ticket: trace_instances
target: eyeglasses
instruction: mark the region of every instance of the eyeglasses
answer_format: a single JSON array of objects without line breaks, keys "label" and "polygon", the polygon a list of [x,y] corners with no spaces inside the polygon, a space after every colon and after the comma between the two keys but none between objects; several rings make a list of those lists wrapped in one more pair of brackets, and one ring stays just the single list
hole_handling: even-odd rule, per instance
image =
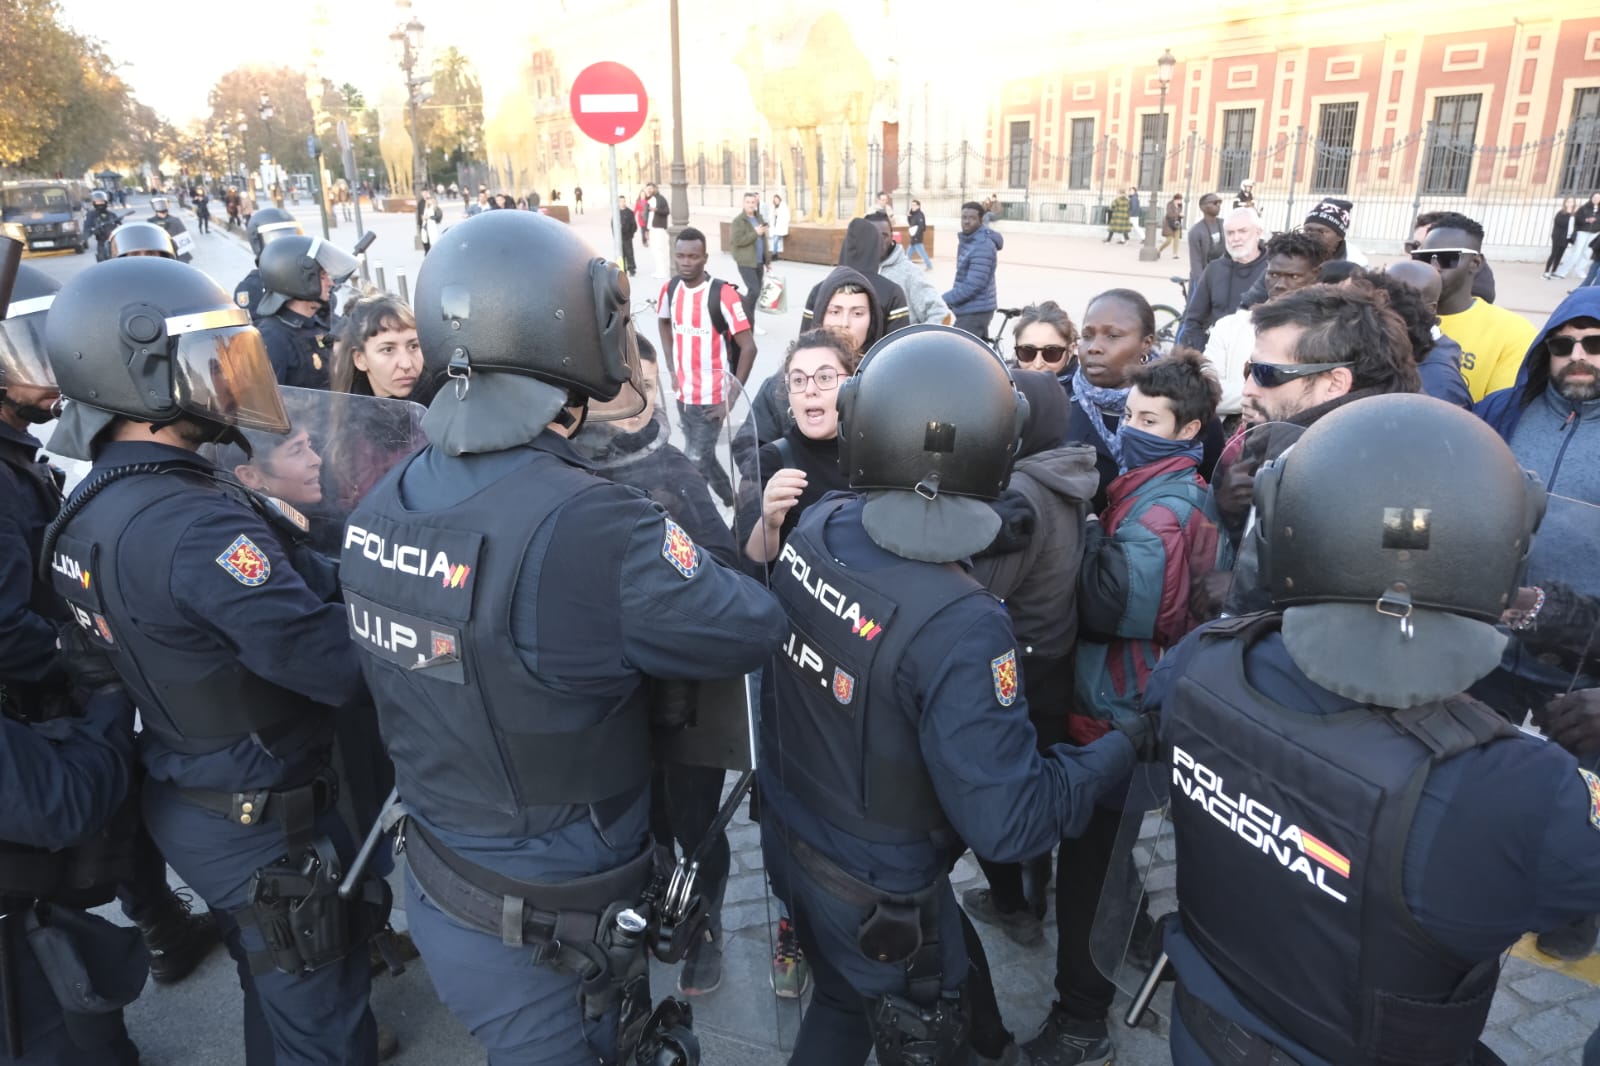
[{"label": "eyeglasses", "polygon": [[1246,377],[1253,380],[1261,388],[1270,389],[1279,387],[1293,380],[1311,376],[1340,368],[1353,366],[1352,362],[1343,362],[1280,364],[1261,363],[1246,361],[1244,371]]},{"label": "eyeglasses", "polygon": [[1546,344],[1552,357],[1569,358],[1574,352],[1577,346],[1581,345],[1584,352],[1592,356],[1600,356],[1600,334],[1590,334],[1580,338],[1566,335],[1556,335],[1547,337]]},{"label": "eyeglasses", "polygon": [[1411,259],[1416,262],[1436,264],[1440,270],[1453,269],[1459,265],[1463,256],[1480,254],[1475,250],[1462,248],[1448,249],[1419,249],[1410,252]]},{"label": "eyeglasses", "polygon": [[1026,344],[1019,344],[1014,346],[1015,355],[1019,363],[1029,363],[1041,358],[1047,362],[1054,363],[1064,358],[1068,351],[1068,347],[1064,345],[1046,345],[1042,346]]},{"label": "eyeglasses", "polygon": [[811,375],[797,370],[789,373],[786,380],[789,393],[796,394],[805,392],[809,383],[813,381],[819,391],[830,391],[836,388],[841,376],[838,371],[830,367],[823,367]]}]

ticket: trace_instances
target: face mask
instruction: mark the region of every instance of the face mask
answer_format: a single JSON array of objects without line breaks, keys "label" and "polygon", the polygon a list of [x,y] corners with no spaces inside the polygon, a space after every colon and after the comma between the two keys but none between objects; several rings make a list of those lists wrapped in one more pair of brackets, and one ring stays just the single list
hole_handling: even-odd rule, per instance
[{"label": "face mask", "polygon": [[1121,446],[1120,468],[1122,473],[1177,456],[1188,455],[1199,461],[1203,454],[1203,444],[1198,438],[1189,440],[1171,440],[1136,428],[1125,422],[1118,429]]}]

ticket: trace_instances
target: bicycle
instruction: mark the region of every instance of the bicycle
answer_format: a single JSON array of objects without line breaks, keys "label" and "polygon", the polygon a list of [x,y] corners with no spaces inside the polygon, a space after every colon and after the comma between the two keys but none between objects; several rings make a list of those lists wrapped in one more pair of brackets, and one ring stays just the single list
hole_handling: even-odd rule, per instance
[{"label": "bicycle", "polygon": [[1022,308],[997,308],[996,312],[1000,317],[999,325],[995,329],[993,336],[981,338],[998,354],[1005,358],[1006,353],[1002,351],[1001,344],[1007,326],[1013,318],[1019,316],[1022,312]]},{"label": "bicycle", "polygon": [[[1157,328],[1155,336],[1158,348],[1164,353],[1169,353],[1180,331],[1183,317],[1182,311],[1166,304],[1152,304]],[[1188,300],[1188,280],[1185,276],[1173,275],[1170,280],[1179,286],[1186,306]]]}]

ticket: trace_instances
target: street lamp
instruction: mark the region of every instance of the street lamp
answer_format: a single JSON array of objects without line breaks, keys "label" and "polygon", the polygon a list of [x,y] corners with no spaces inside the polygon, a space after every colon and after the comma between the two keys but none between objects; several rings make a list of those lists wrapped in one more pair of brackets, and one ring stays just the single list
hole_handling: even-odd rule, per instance
[{"label": "street lamp", "polygon": [[[268,91],[263,90],[259,92],[258,105],[258,115],[266,126],[268,163],[270,170],[270,179],[268,191],[270,197],[273,188],[279,184],[278,169],[276,164],[271,121],[274,116],[274,111]],[[280,188],[274,201],[277,206],[281,207],[282,190]]]},{"label": "street lamp", "polygon": [[1155,154],[1155,172],[1151,203],[1145,209],[1145,238],[1139,257],[1141,261],[1155,261],[1160,257],[1157,248],[1157,229],[1165,215],[1165,209],[1161,201],[1167,138],[1166,97],[1176,63],[1175,58],[1167,48],[1158,60],[1158,78],[1160,89],[1160,112],[1161,118],[1158,128],[1157,150]]},{"label": "street lamp", "polygon": [[[393,31],[390,36],[399,51],[400,66],[406,80],[413,153],[413,192],[417,192],[428,183],[421,145],[418,109],[425,97],[421,90],[431,78],[427,76],[417,77],[414,72],[420,60],[425,26],[414,16]],[[409,0],[397,0],[397,6],[402,14],[409,10]]]},{"label": "street lamp", "polygon": [[673,155],[670,170],[671,195],[670,200],[671,217],[669,232],[675,240],[678,233],[688,226],[687,182],[683,143],[683,130],[679,28],[679,0],[670,0],[670,34],[673,132]]}]

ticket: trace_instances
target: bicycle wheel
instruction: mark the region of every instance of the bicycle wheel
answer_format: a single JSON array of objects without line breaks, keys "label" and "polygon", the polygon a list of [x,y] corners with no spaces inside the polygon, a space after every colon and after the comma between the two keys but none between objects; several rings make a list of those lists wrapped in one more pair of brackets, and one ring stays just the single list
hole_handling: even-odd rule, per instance
[{"label": "bicycle wheel", "polygon": [[1156,336],[1156,344],[1163,354],[1168,354],[1177,335],[1182,321],[1181,313],[1169,305],[1155,304],[1152,308],[1157,326]]}]

